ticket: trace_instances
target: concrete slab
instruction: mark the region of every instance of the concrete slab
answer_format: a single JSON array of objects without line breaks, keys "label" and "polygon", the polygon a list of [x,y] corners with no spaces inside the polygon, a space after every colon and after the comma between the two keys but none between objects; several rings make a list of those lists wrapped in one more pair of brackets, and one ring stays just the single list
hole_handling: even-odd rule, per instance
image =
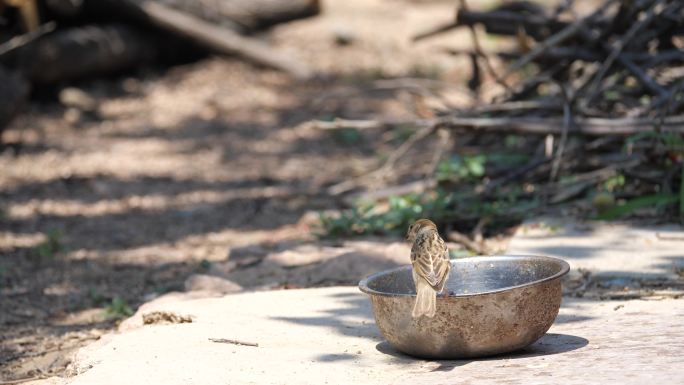
[{"label": "concrete slab", "polygon": [[517,231],[508,246],[507,254],[536,254],[560,257],[569,262],[572,269],[587,269],[596,277],[622,277],[646,279],[678,279],[684,268],[684,229],[678,225],[644,226],[596,222],[578,222],[572,219],[553,219],[544,218],[526,221]]},{"label": "concrete slab", "polygon": [[[410,384],[482,383],[513,384],[555,383],[572,384],[601,383],[639,384],[648,383],[682,383],[681,369],[684,365],[684,300],[605,302],[566,298],[560,315],[549,333],[530,348],[520,353],[480,360],[446,361],[427,361],[412,359],[395,351],[383,341],[373,321],[369,300],[354,287],[327,288],[244,293],[215,298],[155,301],[145,306],[134,316],[125,332],[109,336],[80,351],[75,360],[73,372],[80,374],[60,382],[72,384]],[[168,311],[195,317],[193,323],[149,325],[141,326],[142,314],[154,310]],[[211,342],[210,338],[223,338],[258,343],[258,347]]]}]

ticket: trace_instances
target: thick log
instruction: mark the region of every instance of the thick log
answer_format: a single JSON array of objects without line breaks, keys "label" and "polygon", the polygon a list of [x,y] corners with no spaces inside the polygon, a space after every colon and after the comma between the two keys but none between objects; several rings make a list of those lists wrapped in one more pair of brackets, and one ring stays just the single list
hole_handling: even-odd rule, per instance
[{"label": "thick log", "polygon": [[243,32],[248,32],[266,28],[281,23],[316,15],[321,11],[319,0],[156,0],[161,4],[166,5],[180,11],[191,14],[210,22],[222,25],[236,25]]},{"label": "thick log", "polygon": [[290,74],[299,79],[305,79],[310,77],[312,73],[307,66],[275,51],[270,47],[258,40],[238,34],[231,29],[212,24],[186,13],[181,12],[154,1],[144,0],[146,1],[129,1],[130,5],[137,6],[148,18],[152,24],[176,35],[187,38],[200,45],[217,53],[223,54],[236,55],[257,64],[281,70]]},{"label": "thick log", "polygon": [[[320,0],[154,0],[153,2],[203,20],[209,23],[244,34],[263,29],[281,23],[317,15],[321,11]],[[45,0],[45,7],[49,16],[65,22],[72,22],[76,19],[81,21],[120,22],[133,23],[144,27],[148,20],[140,8],[145,0]]]},{"label": "thick log", "polygon": [[[500,132],[545,135],[551,134],[556,135],[562,134],[563,128],[562,118],[525,117],[478,118],[462,117],[447,117],[436,120],[435,124],[441,127],[457,129],[467,129],[478,132]],[[607,119],[601,118],[576,118],[568,133],[591,136],[616,135],[624,136],[652,132],[670,132],[684,135],[684,116],[673,116],[663,120],[658,128],[659,122],[652,119],[630,118]]]},{"label": "thick log", "polygon": [[[277,52],[259,40],[244,36],[244,34],[279,23],[310,16],[320,12],[319,0],[87,0],[74,1],[66,0],[53,0],[46,5],[58,19],[60,15],[68,19],[75,17],[88,20],[124,22],[132,24],[149,33],[170,37],[177,40],[176,51],[201,51],[238,56],[255,63],[287,72],[298,78],[309,78],[311,73],[307,66]],[[169,57],[167,38],[158,39],[159,45],[149,45],[150,38],[140,37],[141,42],[124,37],[114,39],[120,46],[120,55],[110,49],[109,38],[105,38],[104,46],[87,53],[92,62],[93,74],[110,72],[129,67],[137,60],[144,64],[152,56]],[[75,78],[78,74],[60,70],[59,75],[67,75],[61,79],[32,71],[30,77],[44,83]],[[133,34],[137,30],[125,31],[116,30],[105,34]],[[144,57],[138,58],[140,53],[147,53]],[[59,62],[56,67],[63,67]],[[65,58],[70,65],[69,58]]]},{"label": "thick log", "polygon": [[99,75],[114,73],[152,62],[156,54],[154,38],[129,26],[113,24],[109,25],[96,25],[60,30],[50,35],[45,36],[26,46],[20,48],[1,60],[6,64],[11,63],[13,67],[19,70],[34,84],[48,84]]},{"label": "thick log", "polygon": [[[537,117],[533,116],[521,117],[490,117],[448,116],[434,119],[385,121],[375,120],[344,120],[343,127],[361,129],[391,128],[401,126],[423,127],[426,132],[432,132],[436,128],[456,129],[467,130],[474,132],[527,134],[536,135],[562,135],[564,128],[563,117]],[[646,118],[620,118],[612,119],[575,117],[567,133],[574,135],[601,136],[611,135],[622,136],[655,132],[669,132],[679,134],[684,134],[684,115],[666,117],[662,121]],[[335,122],[313,122],[313,127],[321,129],[332,129],[340,126],[334,126]]]},{"label": "thick log", "polygon": [[19,75],[8,71],[0,66],[0,133],[2,133],[3,129],[16,115],[26,103],[29,91],[28,83]]}]

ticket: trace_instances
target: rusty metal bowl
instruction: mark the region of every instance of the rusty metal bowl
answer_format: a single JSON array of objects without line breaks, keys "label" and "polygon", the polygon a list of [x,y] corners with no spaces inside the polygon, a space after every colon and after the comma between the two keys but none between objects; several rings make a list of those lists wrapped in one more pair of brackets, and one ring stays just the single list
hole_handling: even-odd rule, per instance
[{"label": "rusty metal bowl", "polygon": [[451,272],[444,292],[438,296],[436,317],[412,318],[411,313],[415,298],[415,289],[410,266],[404,266],[371,275],[359,283],[360,290],[370,295],[376,323],[382,334],[395,349],[413,356],[434,359],[450,359],[480,357],[511,352],[528,346],[543,336],[550,327],[558,314],[561,302],[561,277],[568,273],[569,265],[561,259],[541,256],[523,256],[503,255],[472,257],[453,260]]}]

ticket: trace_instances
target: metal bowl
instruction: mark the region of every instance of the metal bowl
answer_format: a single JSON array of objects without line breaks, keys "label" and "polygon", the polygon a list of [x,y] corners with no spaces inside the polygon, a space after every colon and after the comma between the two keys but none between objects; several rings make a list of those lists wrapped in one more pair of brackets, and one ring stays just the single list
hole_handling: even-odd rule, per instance
[{"label": "metal bowl", "polygon": [[569,265],[561,259],[541,256],[519,256],[505,255],[463,258],[452,261],[452,269],[444,292],[438,296],[436,314],[433,318],[423,317],[414,320],[411,313],[415,298],[415,289],[410,266],[404,266],[371,275],[359,283],[360,290],[370,295],[376,323],[382,334],[395,349],[413,356],[435,359],[449,359],[486,356],[510,352],[523,348],[533,343],[545,334],[555,320],[561,304],[561,279],[569,270]]}]

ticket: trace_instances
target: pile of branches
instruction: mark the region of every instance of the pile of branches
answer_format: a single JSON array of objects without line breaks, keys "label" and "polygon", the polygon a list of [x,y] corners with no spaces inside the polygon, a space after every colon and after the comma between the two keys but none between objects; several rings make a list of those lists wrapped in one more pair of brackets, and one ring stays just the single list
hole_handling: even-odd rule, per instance
[{"label": "pile of branches", "polygon": [[312,73],[306,65],[274,50],[261,40],[248,35],[277,24],[318,14],[321,10],[319,0],[0,0],[0,130],[21,108],[32,89],[117,73],[151,65],[184,62],[212,53],[232,55],[262,66],[278,69],[298,78],[309,78]]},{"label": "pile of branches", "polygon": [[[331,231],[349,228],[358,233],[383,232],[387,229],[401,229],[416,216],[431,216],[449,225],[464,226],[461,230],[479,229],[482,218],[519,218],[574,199],[584,214],[605,219],[613,219],[644,212],[647,217],[661,219],[684,218],[684,183],[682,161],[684,152],[684,2],[676,0],[606,0],[590,13],[580,16],[574,11],[572,1],[563,1],[556,9],[550,10],[528,2],[508,2],[490,11],[472,11],[462,0],[453,22],[415,37],[417,41],[457,28],[469,28],[473,50],[449,52],[469,55],[473,60],[472,79],[467,83],[476,96],[486,76],[502,90],[489,104],[475,103],[472,108],[436,112],[436,118],[413,121],[356,121],[342,120],[316,123],[322,129],[356,128],[363,129],[414,125],[420,128],[374,172],[331,187],[330,193],[374,199],[428,192],[384,210],[354,210],[326,223]],[[435,161],[424,170],[429,177],[422,180],[378,189],[379,180],[402,179],[396,171],[411,150],[438,132],[442,142],[458,131],[457,145],[483,157],[484,170],[478,175],[468,175],[468,157],[461,156],[461,163],[443,159],[444,145],[437,146]],[[512,150],[502,146],[505,135],[521,134],[523,144],[513,150],[530,155],[523,164],[489,161],[489,155]],[[480,28],[488,33],[510,38],[518,49],[492,53],[484,52],[478,37]],[[439,170],[449,168],[450,161],[461,176],[450,177]],[[366,192],[358,193],[360,187],[366,187]]]},{"label": "pile of branches", "polygon": [[[684,133],[684,123],[678,116],[684,109],[684,3],[676,0],[607,0],[591,13],[580,17],[574,14],[570,1],[563,2],[551,15],[546,9],[529,2],[512,2],[490,11],[470,11],[463,1],[454,22],[416,37],[417,41],[459,27],[470,28],[473,35],[475,66],[471,87],[477,89],[481,72],[487,72],[504,90],[487,109],[489,116],[512,118],[484,121],[455,120],[447,124],[494,130],[503,125],[522,132],[541,133],[559,133],[565,129],[593,135],[614,134],[630,134],[658,129]],[[505,70],[498,73],[477,40],[476,26],[482,26],[488,33],[512,37],[517,42],[518,50],[495,53],[499,58],[509,62]],[[522,70],[535,73],[526,77],[521,76]],[[454,116],[464,117],[462,111]]]}]

